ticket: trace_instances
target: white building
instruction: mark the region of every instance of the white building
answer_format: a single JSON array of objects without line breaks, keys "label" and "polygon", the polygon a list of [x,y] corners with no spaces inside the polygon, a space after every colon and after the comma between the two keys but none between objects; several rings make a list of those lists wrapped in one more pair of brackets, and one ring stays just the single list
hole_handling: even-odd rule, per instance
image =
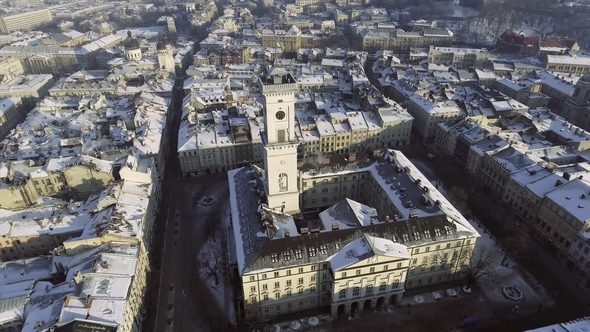
[{"label": "white building", "polygon": [[463,111],[460,109],[454,101],[445,101],[439,102],[427,99],[418,94],[412,94],[407,101],[407,105],[408,113],[414,118],[413,127],[416,135],[420,138],[422,142],[430,142],[434,140],[435,133],[438,123],[444,122],[464,117]]}]

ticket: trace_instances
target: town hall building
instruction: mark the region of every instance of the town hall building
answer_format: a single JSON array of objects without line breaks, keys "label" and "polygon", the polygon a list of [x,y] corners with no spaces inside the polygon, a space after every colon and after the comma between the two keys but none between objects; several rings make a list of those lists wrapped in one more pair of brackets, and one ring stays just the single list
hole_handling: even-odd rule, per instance
[{"label": "town hall building", "polygon": [[294,100],[297,87],[293,77],[279,68],[272,68],[257,80],[265,101],[265,129],[263,136],[265,155],[264,169],[252,165],[229,171],[231,225],[228,234],[231,274],[240,280],[242,293],[238,296],[241,316],[247,320],[267,320],[283,314],[314,308],[324,308],[333,315],[344,315],[400,302],[406,289],[463,279],[479,234],[457,210],[400,151],[382,150],[377,160],[366,160],[338,169],[320,169],[301,171],[297,170],[297,143],[294,132],[295,121]]}]

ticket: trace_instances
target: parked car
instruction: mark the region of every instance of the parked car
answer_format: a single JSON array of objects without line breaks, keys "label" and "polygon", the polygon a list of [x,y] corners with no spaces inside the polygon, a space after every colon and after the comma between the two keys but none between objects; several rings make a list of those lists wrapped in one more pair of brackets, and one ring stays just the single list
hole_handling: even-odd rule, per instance
[{"label": "parked car", "polygon": [[463,328],[467,327],[471,327],[476,325],[478,320],[476,316],[471,316],[463,318],[459,324],[459,326]]}]

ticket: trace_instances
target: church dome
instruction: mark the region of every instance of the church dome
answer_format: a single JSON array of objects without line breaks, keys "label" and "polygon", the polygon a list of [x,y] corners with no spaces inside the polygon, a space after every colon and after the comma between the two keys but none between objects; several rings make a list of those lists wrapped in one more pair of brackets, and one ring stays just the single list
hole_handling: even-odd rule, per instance
[{"label": "church dome", "polygon": [[133,50],[140,49],[140,45],[139,41],[131,36],[131,32],[129,30],[128,35],[128,36],[125,41],[124,44],[126,50]]},{"label": "church dome", "polygon": [[167,48],[165,47],[169,45],[169,43],[168,38],[164,37],[157,43],[156,48],[158,50],[163,50]]}]

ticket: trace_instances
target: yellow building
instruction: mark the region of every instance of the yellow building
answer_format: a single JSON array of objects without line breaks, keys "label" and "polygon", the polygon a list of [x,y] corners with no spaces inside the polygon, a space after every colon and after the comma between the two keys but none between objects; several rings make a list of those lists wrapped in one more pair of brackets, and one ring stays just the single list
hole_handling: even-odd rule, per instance
[{"label": "yellow building", "polygon": [[262,31],[261,41],[263,47],[273,48],[282,47],[286,53],[296,53],[302,48],[316,48],[321,46],[323,41],[328,37],[322,33],[303,33],[297,26],[293,25],[289,30],[270,30],[266,29]]},{"label": "yellow building", "polygon": [[20,58],[14,57],[8,57],[6,58],[0,59],[0,78],[5,78],[10,79],[18,75],[23,75],[25,72]]},{"label": "yellow building", "polygon": [[446,47],[430,46],[428,54],[428,64],[441,64],[451,66],[451,65],[457,68],[482,67],[489,62],[489,52],[485,49],[458,48],[450,47]]},{"label": "yellow building", "polygon": [[[358,164],[356,169],[324,174],[320,172],[299,173],[300,208],[305,215],[291,215],[266,207],[266,195],[276,195],[266,189],[265,182],[271,181],[262,170],[254,166],[229,171],[231,212],[230,242],[235,248],[235,257],[229,257],[235,265],[231,272],[241,278],[243,297],[243,316],[248,320],[265,320],[284,314],[311,308],[329,308],[333,315],[353,313],[357,310],[372,309],[384,305],[399,303],[406,289],[463,279],[469,261],[479,234],[406,157],[398,151],[385,150],[377,162],[370,164]],[[315,212],[321,211],[317,218],[308,219],[303,216]]]}]

